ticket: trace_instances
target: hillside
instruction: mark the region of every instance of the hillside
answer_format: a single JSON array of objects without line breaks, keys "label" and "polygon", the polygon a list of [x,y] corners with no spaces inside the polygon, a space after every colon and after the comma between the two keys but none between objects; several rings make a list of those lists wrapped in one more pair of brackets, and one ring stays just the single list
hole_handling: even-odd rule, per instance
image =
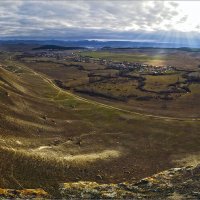
[{"label": "hillside", "polygon": [[141,179],[164,170],[174,167],[191,164],[195,164],[199,162],[199,135],[200,121],[191,119],[175,119],[168,117],[151,116],[143,114],[139,114],[80,97],[61,89],[55,85],[53,80],[44,74],[36,72],[19,62],[9,59],[11,55],[1,55],[0,80],[0,107],[1,111],[0,116],[1,120],[0,127],[0,188],[18,189],[29,188],[41,188],[54,197],[60,197],[59,187],[61,183],[75,182],[80,181],[88,181],[102,183],[114,183],[139,181]]}]

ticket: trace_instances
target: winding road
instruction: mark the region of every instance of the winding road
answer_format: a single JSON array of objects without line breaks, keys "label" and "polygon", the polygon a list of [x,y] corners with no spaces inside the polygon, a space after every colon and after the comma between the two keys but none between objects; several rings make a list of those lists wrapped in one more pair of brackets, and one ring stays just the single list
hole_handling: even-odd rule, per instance
[{"label": "winding road", "polygon": [[[37,72],[29,68],[27,68],[31,71],[36,75],[43,79],[45,81],[49,83],[49,84],[60,92],[63,92],[68,95],[80,101],[91,104],[98,106],[100,106],[104,108],[111,109],[127,113],[140,116],[143,117],[148,117],[154,119],[160,119],[168,121],[186,121],[190,122],[195,121],[200,121],[200,118],[185,118],[171,117],[161,116],[149,114],[141,113],[124,109],[102,103],[93,100],[89,100],[85,98],[79,96],[65,90],[57,86],[52,79],[49,78],[45,75]],[[21,67],[19,66],[17,66],[15,62],[15,66],[17,67]],[[12,59],[12,57],[10,57],[10,62]],[[26,66],[25,66],[26,68],[28,67]],[[18,62],[17,64],[19,64]]]},{"label": "winding road", "polygon": [[182,118],[172,117],[160,116],[149,114],[141,113],[133,111],[131,111],[124,109],[102,103],[93,100],[89,100],[85,98],[79,96],[65,90],[59,87],[55,84],[53,80],[42,74],[37,72],[33,71],[35,75],[39,76],[41,78],[45,81],[49,83],[49,84],[60,92],[63,92],[72,97],[76,99],[77,100],[87,103],[92,104],[98,106],[100,106],[104,108],[111,109],[127,113],[135,115],[139,115],[139,116],[152,118],[156,119],[160,119],[168,121],[174,120],[175,121],[200,121],[200,118]]}]

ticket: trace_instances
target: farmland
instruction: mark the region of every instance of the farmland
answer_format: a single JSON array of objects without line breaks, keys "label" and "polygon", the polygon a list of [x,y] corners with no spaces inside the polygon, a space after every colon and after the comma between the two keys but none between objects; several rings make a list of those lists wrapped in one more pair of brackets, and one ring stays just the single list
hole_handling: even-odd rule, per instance
[{"label": "farmland", "polygon": [[[24,57],[21,60],[24,64],[39,72],[47,75],[56,81],[59,85],[76,93],[79,95],[111,105],[113,104],[122,108],[125,108],[132,111],[145,112],[149,114],[153,114],[165,116],[190,117],[199,117],[200,113],[196,108],[200,106],[199,101],[199,94],[194,92],[200,87],[200,85],[197,81],[188,81],[187,75],[195,71],[198,73],[199,69],[198,67],[196,53],[191,62],[190,65],[186,65],[181,59],[182,58],[176,59],[180,52],[173,53],[173,56],[177,63],[182,61],[182,65],[179,63],[175,68],[165,67],[169,65],[161,65],[160,67],[152,65],[148,66],[145,61],[144,67],[141,59],[138,60],[136,68],[127,68],[125,67],[129,61],[126,56],[133,58],[132,63],[134,63],[135,55],[136,53],[136,59],[150,56],[149,50],[142,52],[143,53],[137,51],[133,56],[133,52],[120,53],[99,51],[91,52],[84,51],[76,54],[86,55],[93,59],[102,59],[104,63],[85,60],[83,56],[81,60],[73,59],[74,55],[70,58],[57,60],[58,59],[41,57],[37,58]],[[114,58],[113,56],[124,61],[112,61],[111,65],[109,60]],[[192,56],[190,52],[185,52],[183,56],[190,58]],[[166,59],[162,56],[159,55],[162,62],[168,62],[168,58]],[[172,57],[172,53],[165,53],[165,57]],[[127,62],[124,64],[117,64]]]}]

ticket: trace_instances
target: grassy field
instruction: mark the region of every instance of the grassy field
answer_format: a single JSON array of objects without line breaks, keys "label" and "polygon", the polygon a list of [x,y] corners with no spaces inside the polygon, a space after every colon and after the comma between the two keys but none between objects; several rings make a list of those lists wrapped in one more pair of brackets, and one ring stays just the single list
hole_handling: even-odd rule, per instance
[{"label": "grassy field", "polygon": [[145,93],[137,89],[138,83],[136,80],[130,80],[127,78],[110,78],[110,79],[105,81],[99,82],[95,82],[88,85],[82,86],[78,88],[76,88],[80,91],[98,94],[104,96],[102,95],[107,96],[115,99],[122,100],[128,100],[128,97],[132,97],[145,95]]},{"label": "grassy field", "polygon": [[118,50],[112,49],[114,50],[108,50],[81,52],[81,55],[86,56],[97,58],[101,58],[116,61],[122,62],[124,61],[133,62],[146,63],[154,65],[170,65],[175,66],[181,69],[197,69],[199,65],[199,61],[200,53],[198,52],[195,53],[175,50],[157,49],[134,49],[122,50]]},{"label": "grassy field", "polygon": [[118,53],[102,51],[90,51],[88,52],[82,52],[81,55],[85,56],[89,56],[95,58],[99,58],[111,60],[116,61],[123,62],[121,61],[136,62],[149,62],[151,60],[160,60],[164,59],[164,57],[160,55],[161,56],[149,56],[144,54],[140,54],[122,53]]},{"label": "grassy field", "polygon": [[[64,61],[58,61],[54,59],[46,59],[29,58],[28,61],[23,61],[23,63],[32,69],[38,72],[46,75],[54,80],[58,80],[62,82],[63,86],[68,87],[73,91],[79,92],[79,94],[83,95],[87,94],[87,97],[98,101],[122,107],[134,111],[165,116],[190,117],[200,117],[200,112],[196,109],[200,107],[199,100],[199,93],[195,93],[192,84],[189,85],[185,83],[186,79],[182,77],[188,71],[174,71],[170,74],[155,76],[133,71],[126,74],[129,76],[127,78],[120,74],[120,70],[106,68],[106,66],[91,63],[71,62],[66,60]],[[168,96],[170,100],[166,101],[165,99],[167,95],[161,92],[166,92],[172,89],[173,87],[177,87]],[[191,92],[184,92],[183,87],[187,87]],[[135,79],[135,76],[144,78],[143,81]],[[186,70],[192,70],[189,66]],[[114,53],[116,57],[119,53]],[[198,83],[195,88],[199,87]],[[139,87],[142,83],[143,86]],[[176,86],[170,86],[174,84]],[[119,100],[114,102],[113,100]]]},{"label": "grassy field", "polygon": [[158,76],[154,76],[148,75],[144,76],[146,79],[145,83],[145,87],[144,87],[145,89],[155,91],[159,91],[166,90],[170,84],[175,83],[178,81],[182,81],[186,80],[182,78],[181,74],[176,74],[174,75],[170,75]]},{"label": "grassy field", "polygon": [[[197,159],[200,151],[199,145],[200,137],[199,133],[200,121],[186,120],[155,117],[149,116],[144,112],[140,114],[123,110],[118,109],[119,102],[109,101],[108,106],[97,102],[81,98],[61,89],[54,84],[53,80],[60,70],[63,75],[63,80],[70,71],[62,71],[62,66],[59,65],[37,64],[27,67],[25,63],[10,60],[5,57],[0,68],[0,107],[1,111],[0,118],[0,187],[5,188],[43,188],[51,194],[58,198],[56,191],[60,183],[81,180],[90,180],[105,183],[112,182],[116,183],[124,181],[130,181],[137,180],[170,167],[179,166],[184,158],[186,164],[191,164],[191,155]],[[128,88],[133,88],[126,91],[129,92],[134,92],[135,82],[127,83],[126,81],[119,84],[111,81],[104,84],[102,88],[111,89],[116,92],[118,88],[124,92]],[[190,89],[194,91],[193,101],[199,98],[199,84],[192,84]],[[192,100],[186,94],[187,102]],[[51,69],[57,69],[54,73],[50,73]],[[4,65],[14,66],[8,68]]]}]

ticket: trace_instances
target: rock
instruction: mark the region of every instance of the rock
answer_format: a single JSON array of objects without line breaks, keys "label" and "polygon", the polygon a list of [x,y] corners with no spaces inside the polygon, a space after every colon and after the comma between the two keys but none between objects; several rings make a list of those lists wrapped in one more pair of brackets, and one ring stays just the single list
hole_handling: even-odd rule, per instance
[{"label": "rock", "polygon": [[[62,183],[59,188],[60,198],[63,199],[136,199],[152,199],[150,200],[165,199],[171,200],[180,199],[191,199],[196,200],[200,199],[200,165],[194,166],[196,167],[191,166],[178,168],[173,168],[143,179],[137,182],[126,182],[115,184],[110,183],[108,184],[100,184],[96,182],[84,181],[78,181],[82,179],[81,177],[77,177],[77,181],[77,182]],[[25,189],[21,190],[9,189],[0,189],[0,200],[11,199],[56,199],[56,197],[52,197],[42,189]],[[98,173],[97,177],[102,177]]]},{"label": "rock", "polygon": [[60,139],[56,139],[51,143],[55,146],[59,145],[62,141]]},{"label": "rock", "polygon": [[45,115],[41,117],[43,118],[41,119],[47,120],[47,116]]},{"label": "rock", "polygon": [[4,199],[49,199],[50,197],[50,195],[42,189],[25,189],[21,190],[9,189],[1,189],[0,187],[0,198],[1,200]]},{"label": "rock", "polygon": [[81,146],[82,141],[80,140],[82,139],[78,138],[77,139],[75,142],[75,144]]},{"label": "rock", "polygon": [[101,175],[98,174],[96,177],[102,180],[103,179]]},{"label": "rock", "polygon": [[[150,199],[154,200],[161,199],[174,199],[179,197],[182,199],[196,199],[196,200],[200,198],[200,165],[195,167],[189,166],[190,167],[174,168],[161,172],[150,177],[145,178],[135,183],[127,183],[127,182],[116,184],[100,184],[95,182],[83,181],[67,183],[62,184],[60,188],[61,196],[65,199],[71,198],[82,199],[93,199],[91,198],[100,199]],[[192,176],[191,171],[194,171]]]}]

